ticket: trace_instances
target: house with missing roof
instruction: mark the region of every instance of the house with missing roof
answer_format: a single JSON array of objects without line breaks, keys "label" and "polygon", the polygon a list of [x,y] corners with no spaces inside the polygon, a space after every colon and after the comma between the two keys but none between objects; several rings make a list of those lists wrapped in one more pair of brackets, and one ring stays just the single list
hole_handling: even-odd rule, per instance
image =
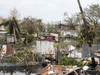
[{"label": "house with missing roof", "polygon": [[4,26],[0,26],[0,39],[4,39],[5,35],[6,33],[7,35],[7,32],[4,28]]},{"label": "house with missing roof", "polygon": [[8,33],[4,28],[3,26],[0,26],[0,41],[2,42],[6,40],[7,44],[8,43],[14,42],[14,36],[9,34]]}]

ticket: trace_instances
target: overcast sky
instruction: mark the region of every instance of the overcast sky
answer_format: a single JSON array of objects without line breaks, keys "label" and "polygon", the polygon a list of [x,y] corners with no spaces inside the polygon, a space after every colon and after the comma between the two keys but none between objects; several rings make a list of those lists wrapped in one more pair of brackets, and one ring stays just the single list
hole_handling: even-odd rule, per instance
[{"label": "overcast sky", "polygon": [[[21,19],[25,17],[30,16],[43,19],[43,22],[47,23],[48,22],[54,21],[54,22],[58,21],[62,21],[64,12],[67,12],[69,16],[70,15],[80,11],[79,8],[77,1],[78,0],[0,0],[0,16],[3,16],[1,17],[7,18],[9,16],[10,10],[13,10],[15,8],[18,10],[21,15],[20,17]],[[82,7],[83,8],[87,7],[87,5],[96,4],[98,4],[96,3],[100,4],[100,0],[80,0]]]}]

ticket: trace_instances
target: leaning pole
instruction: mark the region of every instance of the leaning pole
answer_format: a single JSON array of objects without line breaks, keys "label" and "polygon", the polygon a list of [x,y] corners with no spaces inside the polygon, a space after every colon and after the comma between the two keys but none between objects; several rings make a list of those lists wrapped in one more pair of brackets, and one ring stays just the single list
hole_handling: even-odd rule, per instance
[{"label": "leaning pole", "polygon": [[89,46],[89,49],[92,61],[92,68],[95,68],[96,66],[96,65],[93,53],[92,54],[93,51],[91,46],[91,42],[88,34],[88,31],[86,22],[83,11],[79,0],[77,0],[80,10],[81,11],[82,17],[84,24],[85,30],[87,37],[87,42]]}]

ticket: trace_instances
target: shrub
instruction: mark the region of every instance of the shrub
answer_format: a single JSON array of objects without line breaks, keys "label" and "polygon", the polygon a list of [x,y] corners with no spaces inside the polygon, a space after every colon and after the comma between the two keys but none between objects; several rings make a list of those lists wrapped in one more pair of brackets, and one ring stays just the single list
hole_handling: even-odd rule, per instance
[{"label": "shrub", "polygon": [[15,63],[18,62],[26,62],[33,61],[33,55],[30,50],[29,52],[28,50],[28,53],[25,53],[24,51],[21,51],[17,52],[17,53],[13,55],[11,53],[10,58],[5,58],[5,62]]},{"label": "shrub", "polygon": [[82,62],[78,62],[76,59],[65,57],[61,58],[63,59],[58,60],[58,65],[62,65],[66,66],[71,65],[69,66],[77,65],[78,67],[82,67],[83,65],[83,63]]}]

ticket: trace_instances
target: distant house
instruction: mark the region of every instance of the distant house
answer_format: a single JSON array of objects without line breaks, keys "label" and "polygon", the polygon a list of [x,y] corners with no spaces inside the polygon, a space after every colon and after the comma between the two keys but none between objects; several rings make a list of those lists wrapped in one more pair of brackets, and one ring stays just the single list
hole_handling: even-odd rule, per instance
[{"label": "distant house", "polygon": [[5,31],[4,26],[0,26],[0,30],[3,31]]},{"label": "distant house", "polygon": [[43,40],[48,41],[55,41],[55,36],[53,35],[44,35],[40,38]]},{"label": "distant house", "polygon": [[76,31],[77,30],[60,30],[60,34],[61,32],[60,36],[63,37],[68,34],[75,36],[77,36],[78,35]]},{"label": "distant house", "polygon": [[[70,34],[68,35],[78,36],[77,32],[74,30],[60,30],[60,37],[64,37],[65,35]],[[69,40],[67,39],[63,42],[74,43],[75,43],[75,41]]]},{"label": "distant house", "polygon": [[6,38],[6,34],[9,32],[5,31],[5,30],[3,26],[0,26],[0,41],[4,41]]},{"label": "distant house", "polygon": [[59,23],[61,24],[55,25],[56,29],[57,28],[61,30],[61,29],[66,30],[68,26],[64,24]]},{"label": "distant house", "polygon": [[5,31],[0,31],[0,38],[1,38],[6,35],[4,34],[7,34],[7,32]]}]

